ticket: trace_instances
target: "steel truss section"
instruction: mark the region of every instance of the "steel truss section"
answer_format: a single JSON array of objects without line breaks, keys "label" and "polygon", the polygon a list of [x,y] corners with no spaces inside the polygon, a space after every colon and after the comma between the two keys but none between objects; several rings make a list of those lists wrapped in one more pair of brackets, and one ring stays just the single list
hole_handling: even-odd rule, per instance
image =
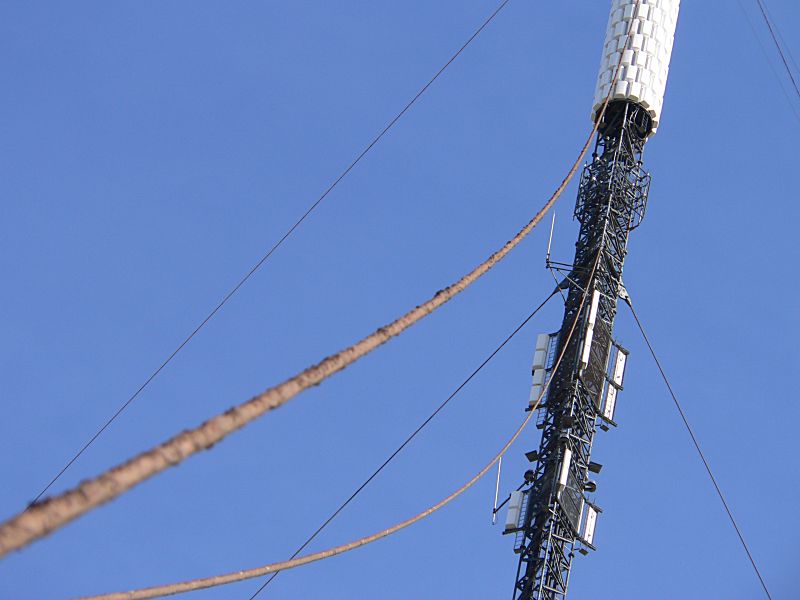
[{"label": "steel truss section", "polygon": [[[581,513],[583,509],[592,445],[598,419],[598,400],[603,391],[625,255],[630,231],[639,225],[644,215],[650,179],[641,167],[643,148],[651,127],[650,117],[641,106],[625,101],[610,102],[600,127],[592,160],[583,170],[574,216],[581,224],[558,345],[558,353],[564,352],[562,361],[555,373],[543,407],[542,434],[532,482],[526,490],[525,509],[520,521],[519,563],[514,598],[522,600],[561,600],[566,597],[575,546],[579,541]],[[591,301],[595,290],[600,292],[588,359],[584,367],[581,361],[586,340]],[[576,318],[577,326],[565,350],[562,346]],[[562,482],[565,458],[571,454],[565,486]],[[592,269],[597,259],[597,266],[592,277]],[[580,309],[585,292],[587,299]]]}]

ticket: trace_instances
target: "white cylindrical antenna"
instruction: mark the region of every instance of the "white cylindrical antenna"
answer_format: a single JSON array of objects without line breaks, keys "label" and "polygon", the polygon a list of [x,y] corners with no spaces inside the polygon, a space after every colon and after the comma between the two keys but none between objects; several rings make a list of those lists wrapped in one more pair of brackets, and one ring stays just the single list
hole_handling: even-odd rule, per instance
[{"label": "white cylindrical antenna", "polygon": [[496,486],[494,500],[494,504],[492,514],[492,524],[494,525],[496,522],[497,507],[499,492],[500,477],[502,461],[502,455],[498,461],[498,465],[496,481]]},{"label": "white cylindrical antenna", "polygon": [[550,266],[551,247],[553,236],[555,219],[556,215],[555,210],[552,215],[551,227],[550,228],[549,237],[546,256],[546,267],[549,268]]},{"label": "white cylindrical antenna", "polygon": [[[618,80],[611,94],[611,100],[627,100],[639,104],[645,108],[653,120],[651,134],[657,129],[661,114],[679,9],[680,0],[637,0],[622,0],[614,0],[608,24],[595,94],[591,118],[595,120],[609,92],[618,65],[622,59]],[[628,33],[632,20],[634,21],[629,40]]]}]

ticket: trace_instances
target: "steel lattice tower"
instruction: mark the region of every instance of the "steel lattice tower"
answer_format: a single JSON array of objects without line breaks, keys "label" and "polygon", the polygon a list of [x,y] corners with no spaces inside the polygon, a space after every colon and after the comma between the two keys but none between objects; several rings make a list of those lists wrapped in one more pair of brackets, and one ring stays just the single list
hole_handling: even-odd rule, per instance
[{"label": "steel lattice tower", "polygon": [[[517,584],[517,598],[562,598],[566,595],[573,552],[584,507],[584,488],[589,482],[590,456],[598,418],[598,401],[606,386],[606,367],[612,348],[612,333],[629,233],[643,217],[650,177],[641,168],[642,150],[652,119],[640,106],[624,101],[609,104],[597,141],[593,161],[584,169],[575,214],[581,225],[572,271],[567,279],[568,291],[562,328],[565,339],[576,317],[579,323],[565,350],[560,335],[555,355],[564,354],[542,406],[543,415],[538,424],[543,433],[524,513]],[[583,362],[591,312],[596,314],[591,336],[588,361]],[[568,469],[565,482],[560,480],[564,464]],[[587,299],[580,308],[586,290]]]},{"label": "steel lattice tower", "polygon": [[[617,394],[621,387],[627,351],[613,341],[613,328],[619,295],[624,292],[622,274],[630,232],[639,225],[645,213],[650,177],[642,168],[643,147],[658,125],[677,15],[679,0],[613,0],[592,116],[597,119],[606,96],[612,97],[599,125],[594,152],[582,175],[574,215],[580,224],[575,256],[561,287],[567,291],[562,325],[559,333],[539,336],[534,364],[532,407],[549,379],[549,388],[538,407],[537,427],[543,431],[539,449],[526,455],[535,466],[524,475],[527,487],[512,495],[506,533],[516,533],[515,550],[519,555],[514,599],[562,600],[566,597],[575,550],[593,549],[594,528],[599,509],[587,495],[597,487],[589,475],[601,468],[590,460],[596,429],[612,426]],[[618,65],[623,64],[614,91],[610,89]],[[555,357],[563,355],[560,364],[554,369]],[[564,347],[574,323],[574,333]]]}]

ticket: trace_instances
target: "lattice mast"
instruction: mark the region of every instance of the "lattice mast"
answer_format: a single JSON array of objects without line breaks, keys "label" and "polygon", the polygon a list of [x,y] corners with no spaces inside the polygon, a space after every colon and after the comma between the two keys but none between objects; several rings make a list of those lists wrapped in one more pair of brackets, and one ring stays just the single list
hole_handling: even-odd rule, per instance
[{"label": "lattice mast", "polygon": [[[609,91],[620,56],[623,66],[598,132],[593,158],[582,173],[574,216],[581,223],[573,265],[564,270],[565,311],[560,332],[538,336],[534,358],[531,407],[550,378],[552,382],[538,409],[537,426],[543,433],[538,451],[526,453],[534,467],[525,474],[526,485],[511,497],[506,533],[515,533],[515,550],[519,555],[514,599],[560,600],[566,597],[575,549],[585,554],[593,547],[595,524],[600,510],[590,496],[597,486],[590,476],[601,468],[590,459],[596,429],[613,427],[617,393],[621,388],[627,351],[612,340],[613,326],[622,285],[622,272],[630,232],[639,225],[644,215],[650,179],[642,167],[643,146],[658,128],[680,0],[635,0],[613,0],[591,117],[595,120]],[[562,347],[576,318],[578,323],[566,349]],[[554,372],[553,362],[563,352],[563,360]],[[627,37],[633,19],[632,36]]]}]

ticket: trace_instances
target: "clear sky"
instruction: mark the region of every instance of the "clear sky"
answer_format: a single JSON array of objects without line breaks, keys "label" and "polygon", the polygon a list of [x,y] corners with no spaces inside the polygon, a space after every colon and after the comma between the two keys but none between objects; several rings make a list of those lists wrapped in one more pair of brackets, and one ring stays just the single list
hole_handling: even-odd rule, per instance
[{"label": "clear sky", "polygon": [[[497,0],[385,2],[222,2],[161,0],[141,2],[4,2],[0,5],[1,243],[0,446],[0,517],[20,510],[495,8]],[[54,487],[58,492],[268,387],[423,301],[495,250],[532,216],[561,179],[586,136],[609,1],[539,2],[514,1],[202,333]],[[752,0],[742,0],[768,53],[766,58],[736,1],[686,2],[682,5],[663,117],[644,158],[653,178],[647,217],[632,238],[624,279],[777,600],[797,597],[798,461],[796,449],[798,298],[797,118],[769,64],[778,64]],[[553,288],[543,264],[548,228],[542,225],[493,272],[444,308],[374,354],[218,445],[0,563],[0,599],[48,600],[228,572],[285,558]],[[605,466],[598,480],[597,552],[574,561],[570,599],[759,599],[756,580],[624,306],[617,320],[616,337],[632,351],[615,431],[597,434],[593,458]],[[280,575],[262,598],[508,598],[518,567],[511,540],[489,522],[495,480],[489,476],[453,504],[409,530],[347,555]],[[318,550],[386,527],[421,510],[457,488],[492,457],[525,415],[535,335],[558,328],[562,309],[556,301],[544,310],[312,546]],[[555,257],[570,261],[576,232],[573,183],[556,206]],[[532,426],[504,460],[502,492],[516,488],[540,433]],[[796,56],[800,56],[800,7],[791,0],[769,0],[769,7]],[[257,581],[186,595],[190,600],[248,599]]]}]

